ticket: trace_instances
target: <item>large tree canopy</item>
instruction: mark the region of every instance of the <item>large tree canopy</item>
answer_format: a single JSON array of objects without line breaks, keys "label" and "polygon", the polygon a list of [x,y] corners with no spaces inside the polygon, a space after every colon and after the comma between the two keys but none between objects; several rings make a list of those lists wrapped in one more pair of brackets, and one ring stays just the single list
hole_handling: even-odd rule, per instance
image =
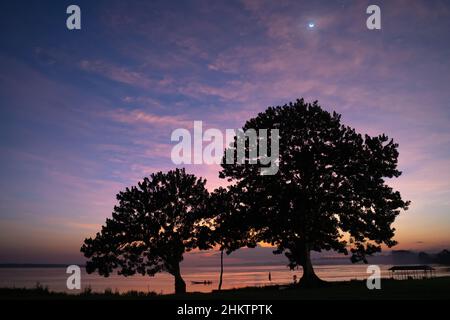
[{"label": "large tree canopy", "polygon": [[[383,134],[375,137],[363,136],[350,127],[341,125],[341,115],[323,110],[317,103],[308,104],[302,99],[288,105],[269,108],[264,112],[246,122],[243,129],[279,129],[280,134],[279,149],[279,172],[274,175],[260,175],[257,164],[244,163],[224,164],[220,176],[234,182],[240,202],[247,208],[241,225],[247,229],[256,231],[258,240],[270,243],[277,247],[276,253],[284,252],[288,258],[290,267],[303,266],[303,274],[301,283],[308,284],[319,280],[315,274],[311,262],[310,251],[333,250],[347,254],[350,245],[353,261],[365,260],[366,255],[379,251],[383,243],[389,247],[395,245],[393,223],[401,209],[407,209],[409,203],[402,200],[400,193],[393,190],[384,179],[398,177],[402,173],[397,170],[398,145]],[[235,149],[237,145],[236,141],[229,147]],[[246,160],[250,157],[247,144]],[[268,144],[270,151],[270,138]]]},{"label": "large tree canopy", "polygon": [[151,175],[137,185],[127,189],[117,195],[118,204],[114,209],[111,219],[107,219],[105,224],[95,238],[86,239],[81,250],[88,259],[86,269],[89,274],[96,271],[101,275],[108,276],[115,268],[119,269],[118,273],[126,276],[135,274],[139,274],[152,276],[159,272],[164,271],[169,273],[175,277],[175,292],[180,293],[186,292],[186,285],[181,276],[180,267],[184,252],[197,247],[198,241],[197,236],[201,223],[207,212],[208,193],[205,187],[205,180],[197,179],[194,175],[186,174],[184,169],[178,169],[165,173],[159,172]]}]

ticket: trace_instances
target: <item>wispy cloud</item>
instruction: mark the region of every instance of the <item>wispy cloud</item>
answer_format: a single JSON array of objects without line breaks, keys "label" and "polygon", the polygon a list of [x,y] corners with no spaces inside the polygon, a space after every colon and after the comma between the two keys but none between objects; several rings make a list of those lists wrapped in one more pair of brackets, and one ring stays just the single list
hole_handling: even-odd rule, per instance
[{"label": "wispy cloud", "polygon": [[192,122],[186,120],[179,116],[175,116],[161,115],[154,114],[137,109],[131,110],[122,109],[119,109],[108,112],[108,116],[115,121],[123,123],[139,125],[164,126],[179,127],[183,127],[183,128],[192,126]]},{"label": "wispy cloud", "polygon": [[85,71],[96,74],[108,79],[122,83],[138,87],[147,88],[154,86],[163,86],[167,84],[167,80],[157,80],[150,77],[142,72],[136,71],[130,68],[118,66],[118,65],[101,60],[89,61],[91,60],[82,60],[79,64],[80,68]]}]

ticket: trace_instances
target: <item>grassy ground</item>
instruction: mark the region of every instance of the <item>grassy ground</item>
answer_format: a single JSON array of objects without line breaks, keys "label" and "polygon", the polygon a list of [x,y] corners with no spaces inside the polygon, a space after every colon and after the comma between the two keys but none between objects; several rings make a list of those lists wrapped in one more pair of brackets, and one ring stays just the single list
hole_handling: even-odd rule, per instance
[{"label": "grassy ground", "polygon": [[420,280],[393,280],[383,279],[381,283],[381,290],[368,290],[365,281],[352,281],[327,283],[324,287],[316,288],[304,288],[280,286],[252,287],[209,293],[188,293],[184,295],[159,295],[152,293],[129,292],[124,294],[120,294],[109,291],[102,293],[95,293],[88,291],[78,294],[53,293],[41,286],[33,289],[0,288],[0,299],[42,299],[83,300],[138,299],[159,299],[166,300],[181,299],[204,300],[273,300],[349,299],[450,299],[450,276],[430,279]]}]

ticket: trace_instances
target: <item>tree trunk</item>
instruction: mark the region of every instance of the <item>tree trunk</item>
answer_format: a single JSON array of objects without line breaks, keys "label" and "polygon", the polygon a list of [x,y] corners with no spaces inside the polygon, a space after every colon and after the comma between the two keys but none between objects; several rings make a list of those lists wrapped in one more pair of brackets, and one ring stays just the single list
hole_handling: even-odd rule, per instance
[{"label": "tree trunk", "polygon": [[305,246],[304,251],[304,259],[302,259],[303,275],[299,283],[300,286],[308,287],[312,287],[320,285],[324,283],[324,281],[322,280],[315,274],[313,266],[311,261],[310,250],[308,246]]},{"label": "tree trunk", "polygon": [[222,286],[223,270],[223,250],[221,250],[221,262],[220,275],[218,289],[220,291]]},{"label": "tree trunk", "polygon": [[181,274],[179,266],[177,266],[177,267],[173,275],[174,275],[175,279],[175,293],[178,294],[182,294],[186,293],[186,286],[185,282],[182,277]]}]

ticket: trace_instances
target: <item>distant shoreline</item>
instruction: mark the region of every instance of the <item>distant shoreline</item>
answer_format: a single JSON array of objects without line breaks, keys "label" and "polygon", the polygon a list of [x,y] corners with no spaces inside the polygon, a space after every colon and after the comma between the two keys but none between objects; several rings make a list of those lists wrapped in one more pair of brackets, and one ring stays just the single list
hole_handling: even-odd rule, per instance
[{"label": "distant shoreline", "polygon": [[[67,268],[67,267],[72,264],[45,264],[25,263],[24,264],[18,263],[8,263],[6,264],[0,264],[0,268]],[[79,266],[84,268],[86,266],[84,265],[79,265]]]}]

